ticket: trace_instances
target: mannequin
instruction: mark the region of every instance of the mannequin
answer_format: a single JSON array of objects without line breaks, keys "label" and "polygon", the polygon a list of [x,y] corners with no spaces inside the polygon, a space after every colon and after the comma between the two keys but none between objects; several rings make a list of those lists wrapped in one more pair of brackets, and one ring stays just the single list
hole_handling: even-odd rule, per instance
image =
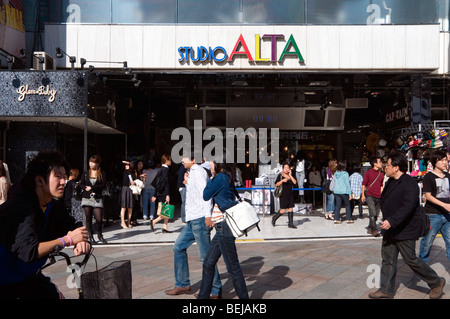
[{"label": "mannequin", "polygon": [[[304,154],[301,154],[301,153],[297,155],[296,167],[295,165],[296,176],[298,188],[303,188],[304,186],[304,182],[306,175],[306,171],[310,169],[311,165],[311,163],[305,159],[305,158]],[[299,190],[300,201],[302,204],[305,203],[304,196],[304,192],[303,190]]]}]

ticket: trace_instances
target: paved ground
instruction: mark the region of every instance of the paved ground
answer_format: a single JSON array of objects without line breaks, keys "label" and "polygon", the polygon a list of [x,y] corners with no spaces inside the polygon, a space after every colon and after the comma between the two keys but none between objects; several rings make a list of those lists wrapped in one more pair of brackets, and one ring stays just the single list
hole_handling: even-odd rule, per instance
[{"label": "paved ground", "polygon": [[[251,299],[366,299],[369,292],[376,290],[375,286],[379,278],[377,271],[381,261],[380,254],[381,239],[367,235],[366,228],[368,221],[367,212],[364,219],[356,219],[354,224],[342,224],[338,225],[324,219],[320,210],[310,215],[295,214],[294,219],[298,229],[288,229],[287,224],[287,216],[280,217],[276,227],[272,227],[269,216],[261,216],[261,231],[252,231],[248,238],[237,240],[238,253]],[[148,222],[140,221],[141,225],[128,230],[122,229],[117,221],[105,229],[104,236],[108,241],[108,245],[96,245],[94,253],[99,269],[117,260],[130,260],[132,267],[132,299],[193,299],[199,288],[201,279],[201,265],[198,258],[198,252],[194,244],[188,251],[192,290],[190,294],[171,297],[166,296],[164,291],[173,287],[174,283],[172,246],[183,226],[179,219],[175,219],[168,225],[174,233],[166,234],[161,233],[162,223],[158,224],[154,233],[150,232]],[[428,299],[428,286],[415,276],[410,269],[400,259],[397,280],[397,299]],[[67,284],[69,273],[62,261],[46,269],[45,273],[49,275],[68,299],[77,299],[76,289],[70,289]],[[437,237],[432,252],[431,266],[450,283],[449,271],[450,263],[445,254],[443,239]],[[228,299],[236,298],[224,264],[220,259],[219,268],[223,285],[223,297]],[[450,284],[445,287],[443,299],[450,299]],[[91,259],[85,271],[95,270],[95,264]]]}]

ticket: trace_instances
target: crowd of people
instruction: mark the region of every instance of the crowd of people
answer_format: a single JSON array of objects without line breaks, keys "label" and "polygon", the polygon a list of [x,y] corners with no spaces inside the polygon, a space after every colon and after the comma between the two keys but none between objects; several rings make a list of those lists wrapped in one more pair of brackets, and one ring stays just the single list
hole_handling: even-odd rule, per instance
[{"label": "crowd of people", "polygon": [[[64,157],[58,151],[44,151],[35,156],[29,163],[25,177],[11,188],[4,164],[0,163],[0,233],[0,298],[33,298],[37,296],[55,298],[60,296],[58,290],[39,270],[45,262],[45,258],[57,244],[63,247],[73,246],[75,255],[86,254],[92,244],[107,243],[103,236],[104,199],[108,192],[108,178],[99,155],[90,156],[87,170],[81,174],[74,168],[70,169]],[[395,282],[398,254],[400,253],[408,266],[430,286],[430,298],[440,298],[445,282],[427,263],[432,245],[438,233],[442,234],[450,261],[450,179],[449,168],[450,152],[436,150],[431,154],[430,161],[432,168],[423,178],[423,193],[427,201],[422,208],[418,183],[408,173],[408,163],[405,154],[393,152],[384,158],[376,157],[370,158],[370,169],[362,174],[360,165],[353,165],[350,169],[345,161],[330,160],[322,175],[313,165],[308,178],[310,186],[327,189],[324,217],[341,225],[341,208],[345,208],[346,223],[353,223],[353,209],[357,205],[362,219],[362,204],[367,204],[369,214],[367,232],[376,237],[383,235],[382,247],[381,286],[378,291],[369,294],[369,298],[392,298],[395,294]],[[178,189],[182,202],[181,218],[184,225],[173,247],[175,276],[174,288],[166,291],[167,295],[185,294],[191,290],[187,257],[187,250],[195,241],[203,268],[199,299],[221,298],[222,285],[217,268],[218,259],[222,256],[238,297],[248,299],[248,292],[240,265],[234,237],[224,218],[224,212],[238,203],[236,188],[236,166],[225,161],[197,162],[193,151],[191,156],[185,156],[178,172]],[[164,154],[161,158],[161,167],[147,167],[141,162],[123,161],[123,175],[120,193],[120,226],[125,230],[137,225],[139,217],[150,221],[150,231],[154,231],[157,222],[164,221],[162,232],[168,233],[168,218],[159,214],[162,203],[170,204],[170,167],[172,163],[170,155]],[[287,212],[289,228],[297,228],[293,222],[294,187],[299,184],[298,175],[293,173],[287,162],[275,181],[275,186],[280,188],[280,209],[272,218],[273,227],[279,217]],[[77,219],[74,213],[78,201],[84,214],[83,220]],[[415,243],[421,237],[419,255],[415,251]],[[210,237],[213,227],[216,235]],[[380,211],[383,218],[378,222]]]}]

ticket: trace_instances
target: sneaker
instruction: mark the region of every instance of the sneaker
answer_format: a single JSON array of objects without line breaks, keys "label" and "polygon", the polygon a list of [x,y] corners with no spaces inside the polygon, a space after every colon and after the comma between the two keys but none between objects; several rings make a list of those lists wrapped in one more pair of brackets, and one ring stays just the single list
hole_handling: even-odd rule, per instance
[{"label": "sneaker", "polygon": [[446,282],[444,278],[442,277],[441,276],[439,286],[436,287],[431,289],[429,295],[430,299],[437,299],[441,297],[443,293],[443,289],[445,285]]},{"label": "sneaker", "polygon": [[334,224],[342,224],[342,221],[340,220],[336,220],[335,219]]},{"label": "sneaker", "polygon": [[352,220],[347,220],[347,224],[352,224],[355,222]]}]

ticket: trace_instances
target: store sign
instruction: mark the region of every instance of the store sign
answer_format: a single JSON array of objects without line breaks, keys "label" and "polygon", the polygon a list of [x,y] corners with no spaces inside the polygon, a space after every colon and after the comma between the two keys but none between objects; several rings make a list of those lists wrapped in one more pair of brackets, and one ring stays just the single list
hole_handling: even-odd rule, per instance
[{"label": "store sign", "polygon": [[[258,34],[255,35],[255,50],[252,54],[242,34],[241,34],[230,53],[222,46],[211,47],[199,46],[197,48],[190,46],[182,46],[178,47],[178,52],[180,55],[179,61],[180,63],[192,61],[193,62],[214,62],[232,62],[236,55],[245,56],[249,62],[268,62],[266,63],[275,62],[282,63],[287,55],[297,57],[300,63],[304,63],[303,57],[295,40],[293,35],[291,34],[280,56],[277,56],[277,43],[285,39],[284,34],[265,34],[261,36]],[[271,52],[270,57],[261,57],[261,40],[265,38],[270,38]]]},{"label": "store sign", "polygon": [[394,122],[398,120],[407,118],[409,115],[409,108],[407,107],[402,107],[404,108],[397,109],[393,111],[386,114],[385,117],[386,123],[389,123]]},{"label": "store sign", "polygon": [[30,90],[29,85],[23,85],[18,88],[16,92],[19,94],[18,99],[20,102],[24,101],[27,96],[30,95],[35,95],[48,96],[48,100],[50,103],[54,102],[57,93],[57,89],[50,89],[49,85],[45,86],[41,86],[37,89],[31,89]]}]

